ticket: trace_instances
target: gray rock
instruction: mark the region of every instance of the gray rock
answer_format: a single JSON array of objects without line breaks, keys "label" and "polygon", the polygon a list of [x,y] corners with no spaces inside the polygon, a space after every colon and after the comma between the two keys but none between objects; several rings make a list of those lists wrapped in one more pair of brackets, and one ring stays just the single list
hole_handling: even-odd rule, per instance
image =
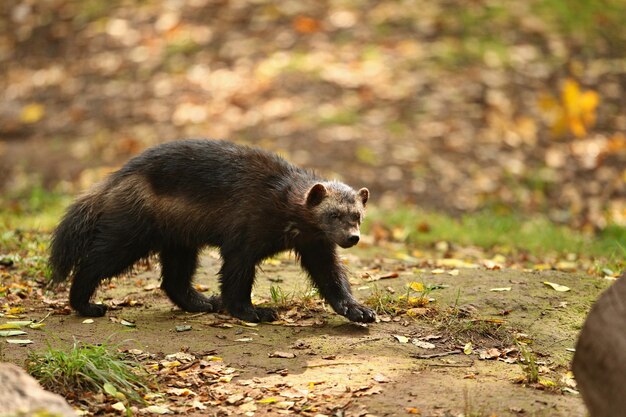
[{"label": "gray rock", "polygon": [[31,416],[38,414],[53,417],[77,417],[77,415],[64,398],[58,395],[44,390],[34,378],[21,368],[9,363],[0,363],[0,417]]},{"label": "gray rock", "polygon": [[572,366],[573,371],[584,401],[592,417],[609,417],[624,416],[626,412],[626,273],[602,294],[592,308],[586,320],[578,340]]}]

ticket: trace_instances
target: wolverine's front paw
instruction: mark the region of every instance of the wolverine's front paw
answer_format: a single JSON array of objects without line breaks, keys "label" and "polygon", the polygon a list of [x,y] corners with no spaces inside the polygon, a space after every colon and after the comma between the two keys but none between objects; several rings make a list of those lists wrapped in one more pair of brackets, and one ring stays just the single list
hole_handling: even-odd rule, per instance
[{"label": "wolverine's front paw", "polygon": [[340,314],[346,317],[351,321],[355,322],[368,323],[376,321],[376,313],[371,309],[367,307],[352,301],[347,301],[340,303],[339,308],[334,309]]},{"label": "wolverine's front paw", "polygon": [[230,314],[244,321],[249,322],[255,323],[260,322],[269,322],[276,321],[278,318],[276,311],[270,308],[260,307],[254,307],[251,305],[247,306],[239,306],[229,307],[228,310]]},{"label": "wolverine's front paw", "polygon": [[104,316],[107,310],[107,306],[102,304],[89,303],[84,305],[74,307],[81,316],[92,317],[99,317]]}]

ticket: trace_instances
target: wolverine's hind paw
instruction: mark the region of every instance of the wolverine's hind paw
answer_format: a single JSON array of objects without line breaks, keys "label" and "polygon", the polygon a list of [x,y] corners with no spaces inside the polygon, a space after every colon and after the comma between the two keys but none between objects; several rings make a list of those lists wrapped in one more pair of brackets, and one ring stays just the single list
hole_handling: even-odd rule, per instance
[{"label": "wolverine's hind paw", "polygon": [[251,306],[238,306],[229,308],[228,311],[235,317],[247,322],[269,322],[276,321],[278,318],[276,311],[270,308],[260,307],[255,307]]},{"label": "wolverine's hind paw", "polygon": [[194,297],[190,297],[183,302],[179,302],[177,303],[184,311],[196,313],[202,312],[206,312],[210,313],[219,311],[221,308],[221,301],[219,297],[213,296],[208,298],[200,294],[194,294]]},{"label": "wolverine's hind paw", "polygon": [[91,303],[78,307],[74,307],[81,316],[92,317],[99,317],[104,316],[107,310],[107,306],[102,304],[96,304]]}]

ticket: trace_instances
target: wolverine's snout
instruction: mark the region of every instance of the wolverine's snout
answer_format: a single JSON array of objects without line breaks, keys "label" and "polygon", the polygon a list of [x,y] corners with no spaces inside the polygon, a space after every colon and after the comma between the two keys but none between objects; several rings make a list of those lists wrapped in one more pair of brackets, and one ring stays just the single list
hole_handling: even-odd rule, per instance
[{"label": "wolverine's snout", "polygon": [[338,245],[345,249],[345,248],[349,248],[355,245],[359,242],[360,238],[360,234],[352,234],[342,238],[341,240],[336,242]]}]

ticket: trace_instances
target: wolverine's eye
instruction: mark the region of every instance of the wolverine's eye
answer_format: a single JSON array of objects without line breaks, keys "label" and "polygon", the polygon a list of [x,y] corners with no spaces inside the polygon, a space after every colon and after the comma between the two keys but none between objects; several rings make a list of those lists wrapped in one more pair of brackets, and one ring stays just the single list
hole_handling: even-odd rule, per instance
[{"label": "wolverine's eye", "polygon": [[360,215],[358,214],[352,214],[351,219],[352,217],[352,221],[356,222],[360,222]]},{"label": "wolverine's eye", "polygon": [[332,213],[331,211],[330,217],[333,219],[339,219],[341,217],[341,213],[338,211],[333,211]]}]

